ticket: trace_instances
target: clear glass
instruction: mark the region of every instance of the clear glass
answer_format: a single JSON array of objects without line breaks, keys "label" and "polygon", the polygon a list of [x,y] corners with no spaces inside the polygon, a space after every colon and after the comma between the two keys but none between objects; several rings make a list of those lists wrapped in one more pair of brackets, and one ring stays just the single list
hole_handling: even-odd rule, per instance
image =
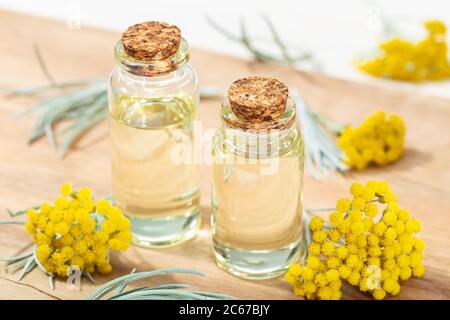
[{"label": "clear glass", "polygon": [[112,185],[114,202],[131,218],[134,244],[146,247],[161,247],[174,245],[194,237],[200,225],[198,168],[192,158],[195,142],[193,122],[197,117],[199,100],[197,78],[193,69],[186,63],[189,56],[189,47],[183,39],[179,50],[175,56],[163,61],[152,62],[136,60],[126,54],[120,41],[116,46],[115,52],[118,65],[110,76],[108,96],[109,100],[109,120],[112,167]]},{"label": "clear glass", "polygon": [[300,259],[303,255],[302,193],[303,187],[304,148],[301,134],[295,124],[295,104],[289,99],[285,113],[278,119],[272,122],[250,127],[234,116],[225,100],[222,106],[222,125],[215,134],[212,147],[213,165],[212,215],[213,247],[216,260],[219,266],[238,277],[250,279],[264,279],[278,276],[286,270],[290,264]]}]

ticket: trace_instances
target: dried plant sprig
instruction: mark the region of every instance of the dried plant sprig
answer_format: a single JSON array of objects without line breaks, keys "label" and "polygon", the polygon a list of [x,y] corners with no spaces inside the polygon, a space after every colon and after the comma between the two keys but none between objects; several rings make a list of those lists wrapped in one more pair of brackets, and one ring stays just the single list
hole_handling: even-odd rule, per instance
[{"label": "dried plant sprig", "polygon": [[28,218],[27,222],[11,220],[0,221],[0,225],[5,224],[22,224],[27,232],[33,236],[34,247],[30,252],[0,259],[7,262],[6,270],[19,271],[18,282],[37,266],[49,277],[49,284],[53,288],[53,278],[57,276],[61,278],[67,278],[77,271],[86,276],[92,281],[91,272],[97,272],[103,275],[110,273],[113,269],[109,262],[109,250],[126,250],[131,242],[130,222],[117,207],[111,205],[107,199],[101,199],[95,203],[93,199],[89,188],[82,188],[77,192],[73,190],[71,184],[65,183],[61,188],[61,196],[56,199],[53,205],[44,202],[41,206],[15,212],[7,210],[12,217],[22,216],[25,212]]},{"label": "dried plant sprig", "polygon": [[356,182],[351,185],[349,190],[352,197],[339,199],[326,220],[318,217],[312,218],[309,225],[312,233],[313,242],[308,246],[308,257],[304,265],[292,264],[284,278],[293,285],[294,293],[299,296],[304,296],[308,299],[340,299],[342,294],[340,289],[344,280],[356,287],[361,291],[371,293],[375,299],[384,299],[387,294],[396,295],[401,291],[400,282],[405,281],[412,277],[422,277],[426,271],[423,262],[423,252],[425,248],[425,242],[417,237],[416,233],[421,230],[421,223],[418,219],[412,218],[409,211],[400,207],[397,198],[385,181],[368,181],[366,185]]},{"label": "dried plant sprig", "polygon": [[[30,209],[34,209],[36,210],[40,208],[40,206],[34,206],[29,208],[28,208],[24,210],[13,211],[9,209],[6,209],[6,210],[10,217],[15,217],[21,215],[26,214],[26,212]],[[24,222],[19,222],[22,223]],[[17,223],[19,223],[18,221]]]},{"label": "dried plant sprig", "polygon": [[[107,113],[106,83],[97,83],[85,87],[74,92],[70,92],[62,95],[45,99],[29,110],[39,114],[28,142],[32,143],[45,135],[53,149],[58,150],[58,154],[61,158],[70,146],[79,135],[94,126],[105,118]],[[69,126],[55,132],[55,128],[58,123],[67,120],[71,121]],[[61,142],[58,149],[56,136],[60,136]]]},{"label": "dried plant sprig", "polygon": [[22,225],[25,223],[21,221],[0,221],[0,224],[13,224]]},{"label": "dried plant sprig", "polygon": [[[24,253],[19,254],[14,256],[4,257],[0,257],[0,261],[6,262],[5,270],[14,270],[21,269],[17,281],[21,281],[25,274],[33,270],[37,265],[35,260],[34,249],[32,251]],[[25,225],[25,221],[3,220],[0,221],[0,225]],[[23,214],[25,212],[19,211],[11,216],[15,216]],[[10,214],[11,215],[10,211],[8,211]]]},{"label": "dried plant sprig", "polygon": [[337,123],[320,114],[314,113],[314,116],[321,125],[338,136],[336,144],[345,155],[345,164],[350,168],[358,170],[362,170],[371,165],[384,166],[399,160],[403,155],[405,148],[406,125],[404,119],[400,116],[395,114],[387,115],[382,109],[368,116],[359,126],[348,126]]},{"label": "dried plant sprig", "polygon": [[175,300],[185,299],[192,300],[231,300],[236,298],[230,296],[211,292],[207,292],[192,290],[179,290],[191,287],[185,284],[169,284],[154,286],[141,286],[132,289],[126,290],[128,285],[141,280],[160,275],[173,274],[189,274],[199,276],[204,276],[203,273],[191,269],[177,268],[172,269],[160,269],[152,271],[142,272],[136,272],[133,270],[130,274],[117,278],[106,283],[99,287],[86,298],[88,300],[99,300],[103,299],[110,300],[164,300],[162,299]]},{"label": "dried plant sprig", "polygon": [[79,80],[61,81],[55,84],[50,84],[30,86],[18,89],[12,90],[7,90],[5,94],[8,98],[9,97],[34,96],[46,92],[48,92],[54,89],[63,90],[73,88],[78,88],[95,83],[105,82],[105,78],[92,78],[94,79]]},{"label": "dried plant sprig", "polygon": [[[195,270],[179,268],[173,269],[160,269],[152,271],[135,273],[135,269],[129,274],[110,281],[102,285],[89,295],[86,299],[91,300],[98,300],[102,299],[115,300],[137,300],[166,299],[175,300],[179,299],[202,300],[230,300],[235,298],[230,296],[217,293],[194,290],[179,290],[191,287],[185,284],[172,284],[153,286],[143,286],[135,288],[129,290],[125,290],[129,284],[154,276],[169,274],[178,274],[182,273],[201,276],[205,275]],[[49,286],[53,291],[55,289],[54,280],[55,278],[53,274],[47,272],[40,262],[36,254],[36,245],[31,251],[8,257],[0,257],[0,261],[7,262],[5,269],[9,271],[13,271],[20,270],[16,281],[22,281],[23,277],[37,267],[47,275]],[[85,276],[91,283],[96,283],[91,274],[91,273],[84,271],[81,275]],[[20,221],[0,221],[0,224],[23,224],[26,222]],[[17,216],[23,214],[24,210],[13,213]]]},{"label": "dried plant sprig", "polygon": [[329,130],[333,133],[337,135],[340,135],[344,130],[346,126],[330,119],[322,114],[317,112],[313,112],[312,114],[315,118],[319,124],[320,124],[325,128]]},{"label": "dried plant sprig", "polygon": [[288,48],[282,40],[272,22],[266,15],[262,15],[262,18],[265,22],[269,30],[272,40],[280,51],[281,56],[270,54],[259,49],[255,46],[254,41],[248,33],[246,25],[244,20],[240,20],[240,35],[235,35],[222,27],[207,15],[206,20],[209,24],[212,27],[227,38],[232,41],[240,44],[246,48],[256,61],[263,62],[274,62],[287,65],[295,65],[300,62],[312,60],[313,55],[309,52],[300,49],[300,54],[297,56],[292,56],[289,52]]},{"label": "dried plant sprig", "polygon": [[41,53],[36,43],[33,43],[33,48],[34,52],[42,70],[42,71],[50,84],[51,85],[54,87],[58,87],[58,85],[53,78],[48,70]]},{"label": "dried plant sprig", "polygon": [[362,170],[371,165],[384,166],[399,160],[403,155],[405,148],[406,125],[402,117],[398,115],[392,114],[388,116],[382,110],[372,114],[363,121],[359,126],[353,127],[347,126],[338,137],[337,144],[341,150],[345,153],[347,165],[357,170]]},{"label": "dried plant sprig", "polygon": [[[88,300],[98,300],[102,299],[111,300],[161,300],[165,299],[174,300],[184,299],[193,300],[230,300],[235,299],[234,297],[213,292],[193,290],[179,290],[191,287],[185,284],[170,284],[154,286],[142,286],[128,290],[125,290],[129,284],[154,276],[169,274],[178,274],[182,273],[200,276],[204,276],[204,274],[194,270],[179,268],[172,269],[160,269],[152,271],[135,273],[135,269],[129,274],[115,279],[108,282],[99,287],[86,298]],[[54,282],[54,276],[46,272],[36,256],[36,246],[32,251],[14,256],[1,258],[0,261],[7,261],[6,270],[15,270],[20,269],[17,281],[21,281],[25,275],[33,270],[34,268],[39,267],[48,277],[49,287],[53,290],[55,289]],[[81,273],[92,283],[97,283],[89,272]],[[6,224],[7,222],[1,220],[0,224]]]},{"label": "dried plant sprig", "polygon": [[[325,121],[325,118],[315,113],[306,106],[298,91],[291,89],[291,95],[296,103],[297,114],[302,128],[306,154],[306,165],[308,170],[314,178],[318,179],[325,174],[333,171],[344,172],[348,170],[343,152],[337,146],[335,141],[328,136],[320,126]],[[210,18],[206,18],[209,24],[232,41],[240,43],[251,53],[256,61],[263,62],[274,62],[294,66],[299,61],[311,59],[312,55],[308,53],[304,53],[298,57],[292,57],[288,51],[287,47],[281,39],[272,22],[265,15],[263,18],[270,31],[273,41],[280,51],[281,57],[274,56],[262,51],[256,49],[247,32],[243,20],[241,23],[241,34],[237,36],[224,29]],[[336,124],[331,127],[331,121],[328,121],[329,127],[336,130],[343,130]]]},{"label": "dried plant sprig", "polygon": [[345,163],[345,157],[342,151],[337,146],[335,142],[332,138],[330,138],[319,124],[318,117],[315,113],[311,111],[305,103],[297,89],[291,89],[291,95],[296,105],[296,110],[303,134],[303,136],[305,143],[306,165],[308,170],[314,178],[318,179],[325,174],[333,171],[344,172],[348,171],[348,167]]},{"label": "dried plant sprig", "polygon": [[[180,268],[173,269],[161,269],[148,272],[143,272],[135,273],[133,269],[131,274],[113,280],[101,286],[86,298],[91,299],[133,300],[144,299],[198,299],[202,300],[221,299],[234,299],[233,297],[213,292],[207,292],[195,290],[178,290],[190,288],[185,284],[170,284],[154,286],[144,286],[126,290],[128,285],[143,279],[158,275],[181,273],[203,276],[203,274],[195,270]],[[50,288],[54,289],[54,283],[55,275],[47,270],[41,262],[35,245],[31,251],[4,258],[0,257],[0,261],[6,261],[6,270],[19,271],[17,280],[21,281],[25,275],[37,267],[43,271],[48,277],[48,281]],[[31,207],[26,210],[19,210],[15,212],[8,210],[9,215],[13,217],[18,217],[27,213],[29,221],[25,224],[25,221],[6,220],[0,221],[0,224],[12,224],[29,225],[32,218],[35,217],[36,211],[43,210],[44,206],[48,207],[50,205],[42,204],[44,205]],[[61,187],[61,194],[64,196],[70,196],[90,202],[90,197],[91,193],[87,188],[81,189],[78,193],[74,192],[71,185],[67,183]],[[95,211],[100,213],[106,210],[106,214],[113,214],[114,208],[112,204],[105,200],[100,200],[95,205]],[[83,271],[79,276],[84,276],[94,283],[96,282],[88,271],[77,268],[78,270]],[[67,205],[62,198],[58,198],[54,204],[61,206]]]},{"label": "dried plant sprig", "polygon": [[[34,51],[42,71],[50,84],[46,85],[34,86],[8,92],[7,96],[13,97],[22,96],[34,96],[55,89],[64,90],[62,94],[41,99],[37,104],[17,114],[17,117],[22,117],[31,113],[36,113],[38,117],[34,125],[29,138],[30,144],[46,136],[51,147],[57,151],[59,157],[62,157],[77,138],[103,120],[107,114],[107,87],[105,79],[91,79],[61,82],[56,82],[49,72],[38,46],[34,45]],[[66,126],[58,129],[55,127],[66,121]]]},{"label": "dried plant sprig", "polygon": [[[33,246],[33,249],[29,252],[19,254],[14,256],[4,257],[0,257],[0,261],[6,262],[5,270],[10,271],[15,271],[20,270],[19,275],[18,273],[17,281],[21,281],[25,275],[33,270],[38,265],[42,270],[47,275],[49,279],[49,283],[53,283],[53,276],[45,271],[39,261],[36,255],[36,246]],[[20,221],[0,221],[0,225],[3,224],[20,224],[22,225],[26,222]],[[55,286],[49,286],[53,289]]]},{"label": "dried plant sprig", "polygon": [[[50,74],[38,46],[34,45],[34,51],[42,71],[49,84],[22,88],[17,90],[8,91],[5,95],[10,97],[31,96],[36,96],[56,89],[60,91],[56,95],[41,99],[37,104],[17,114],[17,117],[22,117],[34,112],[38,116],[30,133],[29,142],[31,144],[45,136],[52,148],[56,150],[59,157],[63,157],[68,151],[71,145],[80,137],[90,129],[94,127],[106,118],[107,114],[107,83],[106,78],[97,78],[58,82]],[[214,98],[220,94],[215,87],[205,87],[200,89],[200,94],[201,98]],[[65,123],[63,127],[59,128],[59,125]]]},{"label": "dried plant sprig", "polygon": [[450,78],[450,62],[447,55],[448,47],[446,40],[446,26],[444,22],[440,20],[429,20],[424,22],[424,27],[427,31],[427,36],[416,43],[403,37],[392,37],[379,43],[378,48],[380,52],[374,56],[367,58],[361,58],[355,61],[355,65],[359,70],[376,77],[411,82],[416,82],[431,80],[442,80]]}]

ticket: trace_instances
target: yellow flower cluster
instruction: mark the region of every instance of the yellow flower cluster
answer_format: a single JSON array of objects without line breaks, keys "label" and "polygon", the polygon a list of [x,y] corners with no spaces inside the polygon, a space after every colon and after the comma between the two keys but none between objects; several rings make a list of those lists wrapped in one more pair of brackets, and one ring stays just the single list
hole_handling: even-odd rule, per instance
[{"label": "yellow flower cluster", "polygon": [[390,115],[388,119],[383,111],[378,111],[370,116],[358,127],[346,127],[338,139],[337,142],[338,147],[343,150],[346,156],[346,164],[360,171],[372,163],[381,166],[391,163],[399,159],[402,155],[404,151],[404,144],[406,127],[403,120],[400,116],[394,115]]},{"label": "yellow flower cluster", "polygon": [[72,268],[78,268],[82,271],[92,273],[96,271],[103,275],[111,272],[112,268],[109,262],[109,249],[116,250],[126,250],[129,246],[131,241],[130,222],[117,207],[111,206],[108,200],[103,199],[94,204],[90,189],[84,187],[77,192],[72,191],[72,185],[66,182],[61,189],[61,195],[53,204],[43,203],[38,210],[29,209],[27,213],[28,219],[25,225],[27,232],[31,234],[36,245],[35,255],[41,265],[48,273],[62,277],[66,277]]},{"label": "yellow flower cluster", "polygon": [[412,235],[420,231],[421,225],[417,219],[412,219],[408,211],[400,208],[394,195],[386,182],[369,181],[365,186],[359,183],[353,183],[350,189],[353,199],[341,199],[337,201],[335,212],[331,213],[328,224],[318,217],[311,219],[310,226],[313,240],[308,247],[308,257],[304,266],[297,264],[291,265],[285,275],[286,281],[293,285],[294,294],[311,299],[340,299],[342,280],[346,281],[363,292],[370,292],[375,299],[384,299],[386,294],[397,295],[400,290],[400,280],[404,281],[413,276],[422,277],[425,272],[422,260],[422,253],[425,248],[425,242]]},{"label": "yellow flower cluster", "polygon": [[426,27],[428,34],[426,38],[416,43],[398,38],[394,38],[380,44],[379,47],[383,53],[381,56],[368,61],[364,61],[357,63],[357,67],[363,71],[377,77],[384,77],[399,80],[416,82],[426,80],[440,80],[450,77],[450,64],[448,60],[448,47],[445,39],[446,35],[446,26],[442,21],[436,20],[424,22],[425,29]]}]

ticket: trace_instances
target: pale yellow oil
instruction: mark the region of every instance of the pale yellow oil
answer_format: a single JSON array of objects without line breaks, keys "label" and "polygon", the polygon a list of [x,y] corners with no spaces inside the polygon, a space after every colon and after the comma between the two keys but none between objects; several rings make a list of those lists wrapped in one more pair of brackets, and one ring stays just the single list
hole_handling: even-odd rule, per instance
[{"label": "pale yellow oil", "polygon": [[[162,219],[181,215],[188,216],[198,211],[199,201],[199,184],[197,167],[192,160],[194,149],[194,136],[192,120],[196,118],[197,108],[195,101],[189,97],[183,96],[174,96],[156,99],[149,99],[123,96],[118,98],[110,109],[110,133],[112,164],[112,175],[113,197],[116,205],[128,215],[139,219],[145,222],[146,218],[153,218]],[[148,234],[150,240],[153,235]]]},{"label": "pale yellow oil", "polygon": [[302,166],[297,157],[279,158],[278,171],[275,175],[261,175],[261,170],[268,167],[267,161],[259,164],[217,164],[213,166],[214,192],[215,206],[214,211],[215,229],[214,240],[239,249],[254,250],[262,249],[269,250],[282,248],[296,242],[301,238],[302,228],[301,214],[302,210],[302,177],[303,173]]},{"label": "pale yellow oil", "polygon": [[213,155],[215,159],[213,166],[213,193],[212,197],[213,215],[213,238],[216,259],[219,265],[237,276],[250,279],[267,278],[277,275],[288,267],[290,263],[297,261],[302,253],[301,248],[303,237],[302,206],[303,180],[303,143],[299,135],[294,143],[290,143],[286,150],[281,149],[280,157],[261,159],[253,159],[237,154],[226,154],[221,144],[216,141],[213,146]]}]

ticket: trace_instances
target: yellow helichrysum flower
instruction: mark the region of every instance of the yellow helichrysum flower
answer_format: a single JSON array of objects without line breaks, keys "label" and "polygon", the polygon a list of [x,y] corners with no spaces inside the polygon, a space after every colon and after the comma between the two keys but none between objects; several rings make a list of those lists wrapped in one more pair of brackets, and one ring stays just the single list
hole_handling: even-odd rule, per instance
[{"label": "yellow helichrysum flower", "polygon": [[61,188],[61,194],[66,197],[67,197],[72,193],[73,187],[72,189],[72,184],[68,183],[64,183]]},{"label": "yellow helichrysum flower", "polygon": [[373,297],[377,300],[381,300],[385,298],[386,294],[386,293],[383,289],[379,288],[373,291]]},{"label": "yellow helichrysum flower", "polygon": [[437,20],[430,20],[425,22],[425,26],[430,33],[430,34],[435,35],[439,34],[443,35],[446,34],[446,28],[445,24],[441,21]]},{"label": "yellow helichrysum flower", "polygon": [[96,211],[101,214],[106,214],[111,207],[110,202],[108,200],[104,199],[100,200],[99,200],[96,205]]},{"label": "yellow helichrysum flower", "polygon": [[293,284],[297,281],[297,280],[302,274],[303,269],[302,268],[299,264],[292,264],[289,268],[287,273],[285,275],[285,279],[288,283]]},{"label": "yellow helichrysum flower", "polygon": [[321,251],[321,245],[319,243],[313,242],[308,246],[308,251],[309,255],[319,255]]},{"label": "yellow helichrysum flower", "polygon": [[329,218],[330,222],[333,226],[338,227],[344,222],[343,213],[341,212],[336,212],[338,211],[334,212],[329,216]]},{"label": "yellow helichrysum flower", "polygon": [[[33,235],[33,240],[36,244],[36,257],[48,273],[62,277],[66,277],[71,267],[76,267],[83,271],[92,273],[96,271],[103,275],[111,272],[112,268],[109,262],[109,250],[126,250],[129,246],[131,241],[130,222],[117,207],[113,207],[107,200],[99,200],[95,208],[90,188],[82,188],[77,192],[73,192],[71,184],[65,183],[61,188],[62,196],[56,199],[54,205],[44,203],[38,210],[32,209],[27,211],[28,220],[25,225],[26,231]],[[97,219],[100,213],[104,216]]]},{"label": "yellow helichrysum flower", "polygon": [[310,224],[309,226],[312,231],[321,230],[323,226],[323,222],[321,218],[315,217],[311,219]]},{"label": "yellow helichrysum flower", "polygon": [[324,242],[321,249],[322,249],[322,253],[326,256],[332,256],[335,250],[335,246],[333,242],[328,240]]},{"label": "yellow helichrysum flower", "polygon": [[87,201],[85,200],[90,200],[91,196],[91,190],[88,188],[84,187],[82,188],[81,188],[77,194],[77,197],[82,200]]},{"label": "yellow helichrysum flower", "polygon": [[336,229],[331,229],[328,234],[329,239],[335,242],[338,242],[341,238],[341,233]]},{"label": "yellow helichrysum flower", "polygon": [[336,208],[338,211],[339,212],[347,212],[349,210],[351,203],[348,199],[342,198],[344,199],[339,199],[336,204]]},{"label": "yellow helichrysum flower", "polygon": [[448,47],[445,40],[446,32],[446,26],[442,21],[436,20],[424,22],[424,25],[428,32],[428,36],[422,40],[416,43],[406,40],[394,38],[380,44],[379,47],[382,53],[379,57],[366,61],[358,61],[356,64],[359,69],[367,73],[377,77],[416,82],[426,80],[440,80],[450,77],[450,64],[448,60]]},{"label": "yellow helichrysum flower", "polygon": [[[349,166],[361,170],[372,164],[380,166],[391,163],[399,159],[402,155],[404,151],[405,127],[404,123],[401,117],[393,115],[386,119],[384,111],[379,111],[370,116],[358,127],[348,127],[344,129],[337,142],[338,146],[343,150],[346,156],[346,161]],[[358,199],[371,200],[374,194],[373,190],[366,190],[366,194],[362,192],[359,186],[350,191],[353,194],[358,194]]]},{"label": "yellow helichrysum flower", "polygon": [[[408,211],[399,207],[396,197],[392,192],[386,182],[370,181],[363,185],[355,182],[350,188],[352,199],[341,198],[337,203],[337,211],[330,214],[329,219],[333,227],[323,219],[313,218],[310,225],[313,241],[309,246],[305,267],[295,264],[290,267],[285,276],[286,281],[292,285],[295,294],[309,299],[341,299],[341,284],[344,279],[362,291],[372,294],[375,299],[384,299],[387,294],[396,295],[400,292],[401,287],[399,281],[405,281],[411,277],[422,277],[425,272],[422,255],[425,248],[424,241],[416,238],[413,234],[418,232],[422,228],[418,219],[411,219]],[[381,216],[376,220],[377,212],[381,212]],[[115,247],[115,241],[110,240]]]},{"label": "yellow helichrysum flower", "polygon": [[47,261],[51,254],[51,249],[48,245],[44,244],[45,245],[38,245],[36,249],[36,255],[37,257],[42,263],[47,262]]}]

